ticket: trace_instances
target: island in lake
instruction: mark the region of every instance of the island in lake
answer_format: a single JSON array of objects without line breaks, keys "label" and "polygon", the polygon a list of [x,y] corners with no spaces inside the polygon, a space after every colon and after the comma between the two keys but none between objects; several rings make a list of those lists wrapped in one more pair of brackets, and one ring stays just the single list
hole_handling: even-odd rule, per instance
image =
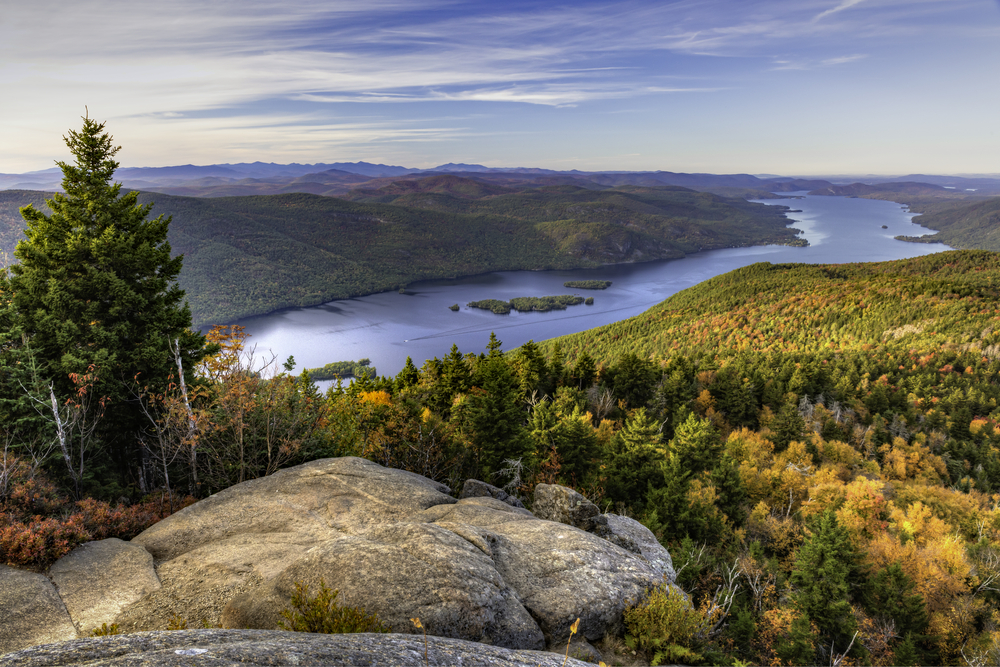
[{"label": "island in lake", "polygon": [[372,378],[377,377],[377,372],[376,368],[371,366],[371,361],[367,358],[363,358],[357,361],[338,361],[329,363],[320,368],[307,369],[306,371],[313,380],[321,381],[324,380],[333,380],[351,377],[360,377],[365,374]]},{"label": "island in lake", "polygon": [[509,302],[493,299],[469,302],[467,306],[474,308],[489,310],[497,314],[509,314],[512,309],[521,312],[528,312],[535,311],[544,312],[552,310],[564,310],[569,306],[584,303],[585,298],[572,295],[560,295],[558,296],[532,297],[523,297],[513,298]]},{"label": "island in lake", "polygon": [[564,282],[564,287],[571,288],[582,289],[603,290],[609,288],[613,281],[603,280],[578,280]]}]

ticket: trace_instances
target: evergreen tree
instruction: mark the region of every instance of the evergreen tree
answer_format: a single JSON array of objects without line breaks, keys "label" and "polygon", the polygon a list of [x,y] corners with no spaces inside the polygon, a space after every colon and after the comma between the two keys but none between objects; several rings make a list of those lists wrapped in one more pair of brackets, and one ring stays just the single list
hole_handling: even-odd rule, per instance
[{"label": "evergreen tree", "polygon": [[469,400],[468,421],[473,430],[473,443],[478,451],[482,478],[502,484],[510,480],[500,480],[494,476],[504,467],[504,461],[508,459],[521,459],[525,465],[530,465],[532,442],[524,427],[525,414],[521,407],[521,394],[518,379],[511,369],[504,355],[486,358],[481,365],[477,382],[479,386],[470,393]]},{"label": "evergreen tree", "polygon": [[419,373],[410,356],[407,356],[404,367],[396,377],[395,382],[395,388],[397,392],[416,385],[419,380]]},{"label": "evergreen tree", "polygon": [[657,376],[658,367],[651,362],[640,358],[633,353],[626,353],[615,366],[606,370],[607,380],[611,387],[614,395],[617,399],[624,400],[629,408],[633,409],[645,406],[652,396],[655,388],[654,380]]},{"label": "evergreen tree", "polygon": [[135,469],[136,441],[145,419],[135,398],[141,387],[162,388],[177,367],[171,348],[176,342],[186,373],[190,373],[202,354],[204,336],[189,330],[192,315],[176,282],[183,258],[172,257],[167,235],[170,218],[147,219],[153,204],[137,205],[137,191],[121,193],[121,184],[111,182],[118,165],[111,136],[104,132],[104,125],[86,117],[79,132],[71,130],[64,139],[76,163],[57,162],[63,173],[62,190],[46,202],[53,215],[46,215],[29,204],[20,211],[28,226],[14,253],[19,262],[11,267],[10,287],[14,296],[14,306],[27,338],[57,396],[66,398],[76,389],[70,375],[92,372],[98,379],[90,390],[106,402],[101,432],[122,472]]},{"label": "evergreen tree", "polygon": [[670,451],[678,457],[680,467],[694,475],[714,468],[722,452],[723,446],[722,440],[715,428],[710,421],[698,418],[695,414],[691,413],[684,422],[676,428],[674,437],[670,442]]},{"label": "evergreen tree", "polygon": [[820,634],[820,649],[828,657],[832,647],[833,652],[846,650],[856,629],[849,599],[851,590],[851,575],[856,566],[857,555],[851,546],[848,532],[840,526],[833,511],[827,510],[820,518],[816,531],[805,540],[797,555],[790,581],[796,589],[795,602],[799,610],[817,627]]},{"label": "evergreen tree", "polygon": [[645,510],[645,499],[635,497],[637,492],[641,493],[650,488],[661,488],[664,482],[663,467],[666,455],[661,440],[658,423],[648,414],[645,408],[640,408],[629,413],[623,427],[615,436],[611,443],[612,453],[607,463],[605,493],[611,500],[628,504],[640,516]]},{"label": "evergreen tree", "polygon": [[525,396],[529,396],[536,391],[543,396],[549,393],[550,388],[547,383],[548,373],[546,360],[533,340],[529,340],[516,351],[516,365],[522,391]]},{"label": "evergreen tree", "polygon": [[597,376],[597,368],[594,360],[585,350],[577,358],[571,377],[572,384],[575,384],[578,389],[586,390],[592,386]]},{"label": "evergreen tree", "polygon": [[926,663],[921,659],[921,654],[914,640],[912,633],[907,633],[901,641],[897,644],[893,653],[893,664],[902,667],[913,667]]},{"label": "evergreen tree", "polygon": [[739,527],[743,525],[745,518],[745,510],[743,506],[747,497],[746,489],[739,472],[739,466],[726,452],[713,469],[711,475],[712,482],[716,489],[717,497],[716,504],[734,526]]},{"label": "evergreen tree", "polygon": [[893,562],[888,567],[881,569],[870,578],[863,590],[863,599],[866,607],[874,615],[891,619],[899,635],[915,634],[920,635],[927,626],[929,619],[923,598],[916,590],[915,584],[904,572],[899,562]]}]

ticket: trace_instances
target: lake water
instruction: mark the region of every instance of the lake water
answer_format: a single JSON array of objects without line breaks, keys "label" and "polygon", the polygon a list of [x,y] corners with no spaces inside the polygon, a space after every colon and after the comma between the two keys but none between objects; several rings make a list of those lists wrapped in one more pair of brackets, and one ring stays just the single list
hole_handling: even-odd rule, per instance
[{"label": "lake water", "polygon": [[[451,280],[426,281],[410,285],[405,295],[393,292],[331,302],[319,306],[286,310],[237,322],[245,327],[259,355],[273,351],[279,362],[294,354],[297,369],[319,367],[331,361],[370,358],[380,375],[396,375],[409,355],[418,367],[428,358],[445,356],[453,343],[463,352],[483,352],[492,331],[508,351],[532,339],[538,341],[588,329],[637,315],[677,292],[712,277],[755,262],[838,263],[902,259],[951,249],[943,244],[917,244],[894,240],[894,235],[921,235],[929,231],[911,222],[912,214],[894,202],[826,196],[805,196],[801,199],[764,201],[802,210],[788,215],[792,226],[802,231],[810,247],[766,246],[717,250],[694,254],[682,259],[613,266],[588,270],[499,272]],[[465,306],[469,301],[572,293],[595,297],[594,305],[574,305],[563,311],[498,314]],[[607,290],[571,290],[562,286],[566,280],[604,279],[614,281]],[[457,302],[462,308],[455,313],[447,308]]]}]

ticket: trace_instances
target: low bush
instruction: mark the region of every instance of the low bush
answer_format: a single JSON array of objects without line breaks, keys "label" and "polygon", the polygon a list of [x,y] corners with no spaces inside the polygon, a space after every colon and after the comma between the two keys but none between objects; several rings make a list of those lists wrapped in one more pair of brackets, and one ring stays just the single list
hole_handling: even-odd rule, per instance
[{"label": "low bush", "polygon": [[128,540],[175,511],[193,503],[196,499],[190,496],[169,501],[160,495],[151,495],[134,505],[114,505],[90,498],[70,503],[41,472],[34,470],[13,456],[4,455],[0,467],[0,561],[9,566],[43,570],[83,542],[113,537]]},{"label": "low bush", "polygon": [[329,589],[322,579],[319,592],[314,596],[310,595],[308,586],[299,582],[295,582],[295,592],[291,595],[292,608],[283,611],[282,615],[286,620],[278,623],[282,629],[301,632],[332,634],[339,633],[387,633],[391,630],[383,623],[376,614],[369,614],[360,608],[340,606],[336,602],[339,591]]},{"label": "low bush", "polygon": [[688,598],[678,587],[663,583],[656,587],[645,601],[625,611],[626,643],[631,649],[644,651],[650,656],[650,665],[660,665],[666,663],[697,664],[703,660],[699,650],[714,623],[693,606]]}]

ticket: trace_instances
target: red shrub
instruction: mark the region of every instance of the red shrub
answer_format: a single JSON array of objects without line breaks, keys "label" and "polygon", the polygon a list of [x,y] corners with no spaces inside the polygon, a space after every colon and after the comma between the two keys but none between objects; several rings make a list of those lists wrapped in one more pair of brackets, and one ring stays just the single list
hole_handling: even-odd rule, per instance
[{"label": "red shrub", "polygon": [[88,541],[92,538],[76,516],[64,521],[36,517],[28,522],[5,522],[0,518],[0,558],[7,565],[43,569],[81,543]]}]

